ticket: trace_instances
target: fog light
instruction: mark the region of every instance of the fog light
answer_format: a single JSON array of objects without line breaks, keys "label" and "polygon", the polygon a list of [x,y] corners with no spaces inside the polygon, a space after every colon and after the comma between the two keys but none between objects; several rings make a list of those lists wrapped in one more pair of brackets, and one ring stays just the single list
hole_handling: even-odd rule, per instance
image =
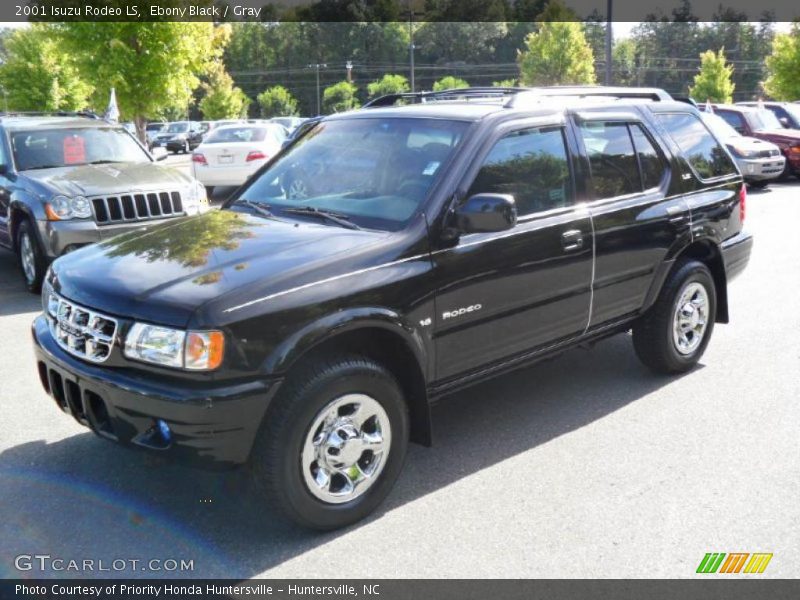
[{"label": "fog light", "polygon": [[161,436],[164,442],[167,446],[171,443],[171,439],[172,433],[168,425],[165,421],[161,419],[156,419],[156,425]]}]

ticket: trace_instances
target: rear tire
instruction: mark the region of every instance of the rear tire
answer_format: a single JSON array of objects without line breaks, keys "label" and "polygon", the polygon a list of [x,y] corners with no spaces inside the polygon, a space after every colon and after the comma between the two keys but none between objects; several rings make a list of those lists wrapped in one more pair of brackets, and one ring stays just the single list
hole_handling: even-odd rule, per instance
[{"label": "rear tire", "polygon": [[400,387],[393,375],[381,365],[366,357],[350,355],[311,362],[289,377],[268,411],[251,454],[250,468],[254,485],[270,504],[299,525],[318,530],[331,530],[357,522],[371,513],[389,493],[402,468],[408,444],[409,430],[408,410]]},{"label": "rear tire", "polygon": [[693,368],[702,356],[712,335],[716,313],[716,292],[713,278],[706,264],[692,260],[678,262],[666,281],[656,302],[633,327],[633,341],[636,354],[645,365],[655,372],[665,374],[683,373]]},{"label": "rear tire", "polygon": [[35,294],[40,293],[43,280],[47,265],[46,259],[30,221],[26,219],[20,223],[16,238],[16,246],[19,263],[28,291]]}]

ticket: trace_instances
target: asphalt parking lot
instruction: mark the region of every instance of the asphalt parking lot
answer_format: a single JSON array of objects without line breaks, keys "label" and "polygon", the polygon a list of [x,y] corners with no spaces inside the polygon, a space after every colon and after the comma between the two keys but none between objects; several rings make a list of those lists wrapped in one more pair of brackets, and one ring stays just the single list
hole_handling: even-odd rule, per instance
[{"label": "asphalt parking lot", "polygon": [[0,251],[0,397],[0,577],[80,576],[80,572],[16,571],[13,558],[21,554],[45,554],[66,559],[193,559],[194,571],[133,573],[147,576],[246,577],[624,578],[691,577],[706,552],[770,552],[775,555],[762,577],[795,577],[800,559],[800,300],[800,250],[794,225],[800,221],[800,182],[793,182],[749,195],[747,225],[757,238],[750,267],[730,288],[731,325],[718,326],[698,369],[681,377],[654,377],[637,362],[628,336],[620,336],[457,394],[434,408],[435,447],[412,447],[398,485],[382,508],[366,522],[332,534],[310,533],[285,523],[259,503],[241,471],[218,474],[191,470],[103,441],[57,410],[38,382],[31,347],[29,324],[40,309],[39,300],[24,291],[12,254]]}]

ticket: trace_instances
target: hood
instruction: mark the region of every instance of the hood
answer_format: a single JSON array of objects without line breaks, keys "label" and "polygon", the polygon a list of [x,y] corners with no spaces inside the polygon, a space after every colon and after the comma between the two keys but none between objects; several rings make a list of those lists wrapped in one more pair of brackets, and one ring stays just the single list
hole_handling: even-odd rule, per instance
[{"label": "hood", "polygon": [[756,133],[760,139],[765,139],[771,142],[782,145],[794,145],[800,143],[800,130],[790,129],[781,129],[779,130],[759,130]]},{"label": "hood", "polygon": [[141,163],[117,163],[98,165],[87,165],[25,171],[24,176],[45,187],[54,194],[91,196],[142,191],[161,190],[189,185],[192,180],[178,170],[151,162]]},{"label": "hood", "polygon": [[769,150],[774,150],[780,153],[780,150],[777,145],[769,141],[764,140],[748,136],[735,136],[725,140],[726,144],[731,147],[735,146],[748,151],[754,151],[759,152]]},{"label": "hood", "polygon": [[197,308],[234,290],[239,296],[251,285],[258,294],[291,287],[312,271],[321,270],[328,276],[347,267],[342,264],[358,250],[378,243],[390,235],[384,232],[345,229],[321,224],[266,219],[230,210],[214,210],[206,214],[131,232],[62,256],[53,263],[54,289],[73,301],[109,314],[185,328]]}]

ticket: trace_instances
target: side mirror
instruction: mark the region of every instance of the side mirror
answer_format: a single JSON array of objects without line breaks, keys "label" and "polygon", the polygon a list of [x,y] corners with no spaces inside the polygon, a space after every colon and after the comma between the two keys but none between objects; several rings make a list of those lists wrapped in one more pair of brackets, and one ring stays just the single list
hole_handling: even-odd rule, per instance
[{"label": "side mirror", "polygon": [[154,147],[151,152],[152,156],[156,161],[160,161],[165,160],[168,156],[168,152],[166,148],[162,146]]},{"label": "side mirror", "polygon": [[497,194],[483,193],[472,196],[456,210],[455,216],[457,229],[464,233],[498,232],[510,229],[517,223],[517,211],[514,196],[505,194]]}]

